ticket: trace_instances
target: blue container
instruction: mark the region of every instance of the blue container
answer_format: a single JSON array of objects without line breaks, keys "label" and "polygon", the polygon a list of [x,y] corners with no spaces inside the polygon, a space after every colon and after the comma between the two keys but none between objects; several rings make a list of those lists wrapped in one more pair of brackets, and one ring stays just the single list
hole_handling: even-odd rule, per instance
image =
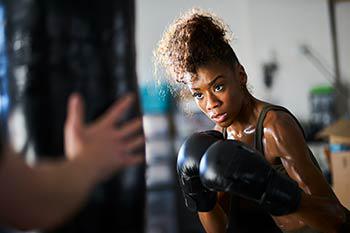
[{"label": "blue container", "polygon": [[330,144],[329,148],[331,153],[335,153],[340,152],[350,151],[350,145],[340,144]]},{"label": "blue container", "polygon": [[151,83],[153,84],[142,85],[140,89],[140,93],[143,113],[146,114],[165,114],[171,111],[173,105],[172,104],[172,98],[171,93],[166,83],[159,84]]}]

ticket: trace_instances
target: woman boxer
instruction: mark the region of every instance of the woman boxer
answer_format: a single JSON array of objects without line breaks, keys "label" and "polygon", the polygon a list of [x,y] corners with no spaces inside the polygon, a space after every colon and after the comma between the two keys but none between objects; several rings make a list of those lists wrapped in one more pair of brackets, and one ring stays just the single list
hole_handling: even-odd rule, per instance
[{"label": "woman boxer", "polygon": [[[198,147],[207,148],[210,144],[205,137],[220,137],[211,132],[195,136],[196,145],[186,145],[180,152],[181,159],[178,165],[180,179],[185,196],[186,204],[198,211],[200,221],[207,232],[277,232],[297,230],[311,231],[313,229],[324,232],[339,232],[343,231],[348,218],[348,212],[339,202],[320,171],[316,162],[305,141],[302,129],[297,121],[289,111],[284,108],[276,106],[255,98],[247,89],[247,75],[230,45],[228,28],[221,20],[210,13],[199,10],[192,10],[179,18],[166,30],[155,51],[157,65],[163,66],[173,80],[183,84],[184,89],[189,89],[198,107],[216,124],[215,129],[221,131],[227,139],[235,139],[260,151],[270,166],[288,176],[291,181],[295,182],[301,191],[296,208],[293,212],[279,216],[273,215],[257,203],[235,194],[217,191],[217,199],[207,194],[211,192],[203,186],[190,180],[197,174],[188,179],[183,177],[187,171],[199,171],[200,158],[187,160],[195,163],[186,163],[187,158],[195,149],[185,149],[191,147]],[[205,141],[206,145],[199,145]]]}]

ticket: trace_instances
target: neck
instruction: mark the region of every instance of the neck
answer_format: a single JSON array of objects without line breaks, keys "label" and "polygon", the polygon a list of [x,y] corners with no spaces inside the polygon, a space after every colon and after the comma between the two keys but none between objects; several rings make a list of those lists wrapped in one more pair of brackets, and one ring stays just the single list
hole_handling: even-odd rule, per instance
[{"label": "neck", "polygon": [[230,133],[234,136],[239,138],[245,135],[253,133],[255,129],[256,123],[259,113],[259,108],[258,110],[259,103],[260,101],[256,99],[248,92],[245,98],[244,98],[242,106],[240,111],[236,119],[227,129],[228,133]]}]

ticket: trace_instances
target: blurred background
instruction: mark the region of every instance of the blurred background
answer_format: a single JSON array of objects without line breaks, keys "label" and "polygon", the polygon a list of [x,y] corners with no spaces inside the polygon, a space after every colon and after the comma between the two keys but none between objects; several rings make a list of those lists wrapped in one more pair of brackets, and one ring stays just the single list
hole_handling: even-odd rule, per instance
[{"label": "blurred background", "polygon": [[199,7],[213,12],[224,20],[230,27],[234,38],[231,44],[247,73],[250,90],[256,97],[275,104],[287,107],[303,125],[307,138],[308,144],[315,155],[328,181],[332,183],[330,158],[335,156],[334,167],[336,191],[343,203],[350,207],[350,185],[345,177],[350,175],[350,168],[346,162],[350,158],[349,154],[342,156],[338,155],[349,151],[350,140],[349,108],[350,68],[350,1],[305,0],[229,0],[225,1],[199,0],[174,1],[168,0],[137,0],[136,5],[136,23],[137,71],[142,95],[147,143],[147,178],[149,201],[148,232],[178,232],[189,233],[202,231],[196,215],[185,210],[182,197],[178,190],[175,169],[176,153],[184,139],[192,132],[209,128],[213,126],[197,108],[191,99],[184,100],[174,97],[166,87],[166,80],[159,74],[154,74],[152,51],[167,26],[181,13],[193,7]]},{"label": "blurred background", "polygon": [[[176,158],[179,147],[187,136],[196,131],[210,129],[213,125],[196,107],[191,99],[179,99],[170,90],[162,73],[155,74],[154,69],[152,52],[166,27],[181,13],[193,7],[199,7],[213,12],[224,20],[232,30],[234,39],[231,44],[247,73],[250,90],[256,97],[275,104],[285,106],[300,120],[306,133],[308,144],[315,155],[328,181],[336,190],[337,195],[346,206],[350,209],[350,183],[344,177],[350,176],[350,127],[349,118],[350,98],[349,94],[350,82],[350,1],[342,0],[218,0],[135,0],[135,25],[136,69],[146,137],[146,186],[145,233],[186,233],[203,232],[196,215],[188,211],[185,207],[176,177]],[[8,76],[4,26],[6,22],[4,9],[0,4],[0,74],[1,114],[6,115],[8,103]],[[11,229],[0,229],[1,233],[18,231]],[[21,124],[20,119],[16,124]]]}]

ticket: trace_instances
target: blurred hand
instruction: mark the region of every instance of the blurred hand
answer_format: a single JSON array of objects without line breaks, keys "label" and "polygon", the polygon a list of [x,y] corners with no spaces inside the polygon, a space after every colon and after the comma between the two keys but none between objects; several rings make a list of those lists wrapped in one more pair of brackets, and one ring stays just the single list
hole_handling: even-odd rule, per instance
[{"label": "blurred hand", "polygon": [[108,176],[109,174],[125,167],[139,163],[144,160],[144,154],[139,149],[144,147],[145,141],[142,131],[142,118],[136,118],[125,123],[117,129],[116,125],[121,119],[124,112],[128,110],[133,100],[132,95],[128,95],[120,100],[115,102],[107,111],[91,124],[87,125],[84,122],[84,111],[83,102],[81,96],[77,94],[72,94],[69,99],[68,104],[67,118],[65,124],[65,150],[66,154],[69,159],[76,159],[81,158],[89,160],[103,176]]}]

